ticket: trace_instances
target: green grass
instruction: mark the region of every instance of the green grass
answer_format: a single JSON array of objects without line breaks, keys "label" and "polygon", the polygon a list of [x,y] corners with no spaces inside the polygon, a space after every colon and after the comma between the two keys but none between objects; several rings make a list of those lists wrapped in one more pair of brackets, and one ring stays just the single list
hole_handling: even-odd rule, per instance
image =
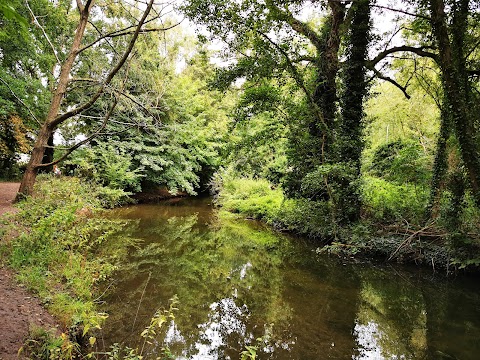
[{"label": "green grass", "polygon": [[103,200],[97,188],[91,184],[85,184],[76,178],[43,176],[38,179],[33,197],[29,197],[19,204],[19,212],[9,218],[8,225],[4,225],[3,234],[5,241],[1,243],[1,252],[4,261],[17,272],[19,281],[41,298],[49,310],[60,322],[65,332],[63,335],[66,340],[86,336],[91,329],[100,328],[106,314],[98,312],[95,302],[98,284],[115,270],[116,264],[126,252],[124,248],[131,244],[130,239],[118,243],[119,249],[107,242],[110,236],[121,232],[124,222],[104,218],[98,213],[102,211]]}]

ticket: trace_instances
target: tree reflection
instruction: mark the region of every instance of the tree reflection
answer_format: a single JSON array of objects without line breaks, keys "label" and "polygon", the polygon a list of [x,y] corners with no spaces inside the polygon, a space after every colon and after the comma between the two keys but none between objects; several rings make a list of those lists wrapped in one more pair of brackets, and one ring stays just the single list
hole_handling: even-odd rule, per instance
[{"label": "tree reflection", "polygon": [[317,256],[311,246],[271,231],[254,222],[234,219],[213,210],[205,204],[187,201],[183,206],[138,206],[117,211],[117,217],[134,219],[127,235],[143,240],[139,246],[130,248],[129,256],[117,273],[115,288],[106,300],[106,310],[110,315],[104,331],[105,343],[124,341],[129,346],[138,347],[139,335],[156,309],[167,306],[170,298],[176,294],[180,300],[175,318],[159,336],[150,354],[167,345],[176,359],[238,359],[247,344],[257,347],[260,359],[433,359],[450,358],[475,359],[480,350],[479,335],[480,303],[478,285],[464,293],[444,280],[445,288],[439,289],[423,279],[416,279],[406,273],[363,265],[344,265],[335,259]]}]

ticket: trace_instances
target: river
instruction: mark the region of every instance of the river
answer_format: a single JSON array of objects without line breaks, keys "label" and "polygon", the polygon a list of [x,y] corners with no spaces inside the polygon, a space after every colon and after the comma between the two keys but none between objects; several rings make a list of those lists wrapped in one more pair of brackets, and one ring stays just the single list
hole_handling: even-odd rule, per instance
[{"label": "river", "polygon": [[239,220],[212,208],[209,198],[203,199],[178,199],[158,204],[132,206],[114,210],[113,217],[130,220],[124,235],[138,240],[138,244],[130,249],[127,261],[120,267],[108,289],[103,309],[110,314],[103,329],[101,343],[109,345],[115,341],[140,349],[145,341],[140,336],[157,309],[168,309],[172,298],[179,298],[172,317],[166,317],[163,327],[144,349],[143,354],[154,358],[168,351],[173,359],[240,359],[242,352],[255,353],[259,359],[480,359],[480,281],[464,276],[451,279],[424,269],[366,263],[343,262],[338,258],[318,254],[313,246],[302,239],[286,236],[250,220]]}]

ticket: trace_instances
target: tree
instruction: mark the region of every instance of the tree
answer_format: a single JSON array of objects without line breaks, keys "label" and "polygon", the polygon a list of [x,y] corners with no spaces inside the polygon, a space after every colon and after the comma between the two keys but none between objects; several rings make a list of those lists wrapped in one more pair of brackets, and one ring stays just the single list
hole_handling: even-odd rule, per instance
[{"label": "tree", "polygon": [[[263,2],[216,0],[208,6],[204,0],[192,0],[183,8],[193,21],[206,25],[208,31],[225,42],[235,61],[217,75],[217,84],[223,87],[244,76],[250,85],[262,87],[266,80],[275,80],[280,88],[289,78],[294,81],[296,88],[291,90],[291,95],[301,92],[302,98],[293,109],[290,117],[294,120],[290,127],[289,172],[284,180],[284,188],[290,197],[304,197],[313,200],[333,202],[340,221],[355,221],[359,215],[358,179],[360,172],[360,157],[363,147],[363,100],[367,92],[366,73],[367,50],[370,38],[370,2],[359,1],[352,4],[336,1],[308,3],[312,11],[322,15],[320,22],[299,20],[305,1],[288,1],[270,0]],[[348,207],[355,210],[351,212],[344,207],[354,198],[353,205]],[[339,80],[343,77],[345,88],[340,91]],[[346,55],[348,60],[343,65],[339,59]],[[316,187],[306,186],[304,179],[310,184],[315,181]],[[333,187],[339,193],[333,194]],[[349,176],[342,175],[345,170]],[[345,195],[348,200],[341,200]]]},{"label": "tree", "polygon": [[[145,35],[137,41],[135,54],[131,59],[128,66],[128,78],[123,81],[123,90],[114,113],[105,127],[91,143],[88,148],[74,156],[73,162],[80,165],[76,173],[91,175],[103,183],[107,182],[110,175],[106,173],[103,159],[108,152],[112,152],[130,163],[129,168],[140,176],[142,189],[148,191],[152,188],[165,187],[171,192],[183,191],[192,194],[205,189],[210,177],[219,165],[220,152],[226,140],[227,114],[230,96],[207,88],[207,81],[213,70],[209,62],[210,54],[194,42],[192,35],[186,36],[180,26],[160,38],[153,33]],[[98,114],[103,106],[109,106],[105,101],[99,100],[95,107],[86,112],[80,128],[76,129],[62,127],[62,134],[71,131],[66,140],[73,139],[80,133],[88,133],[98,125]],[[138,191],[141,189],[128,186],[130,190]]]},{"label": "tree", "polygon": [[[444,99],[442,106],[442,127],[440,131],[439,152],[444,153],[444,148],[447,135],[447,130],[450,125],[457,139],[461,157],[469,179],[469,184],[476,202],[480,207],[480,160],[478,155],[480,150],[478,143],[478,125],[480,121],[478,114],[478,96],[474,94],[474,85],[472,81],[472,76],[477,76],[475,69],[468,69],[467,64],[468,58],[473,53],[478,42],[473,49],[468,49],[468,39],[470,7],[470,0],[459,0],[453,2],[450,12],[450,28],[447,23],[447,17],[444,0],[429,0],[429,7],[431,18],[430,22],[435,40],[438,45],[439,51],[437,62],[441,70]],[[441,164],[442,160],[439,158],[437,166],[445,168]],[[434,190],[439,185],[433,185]]]},{"label": "tree", "polygon": [[[2,129],[2,146],[28,153],[32,142],[30,134],[35,132],[38,128],[42,117],[48,108],[56,63],[55,54],[52,53],[52,44],[62,44],[65,34],[74,29],[70,27],[68,12],[71,5],[61,1],[55,6],[47,0],[32,0],[25,2],[18,0],[11,0],[7,6],[8,10],[6,14],[0,14],[0,47],[2,54],[0,61],[0,119],[5,125]],[[14,133],[7,131],[21,123],[20,127],[26,129],[24,136],[29,140],[21,145]],[[10,172],[16,165],[18,152],[14,151],[4,161],[5,171]],[[34,16],[30,29],[25,17],[32,17],[31,13],[41,14],[41,20]],[[15,11],[16,16],[9,16],[9,11]]]},{"label": "tree", "polygon": [[[59,63],[59,75],[52,89],[52,95],[50,105],[45,120],[39,129],[27,168],[23,177],[17,198],[31,194],[38,170],[43,167],[50,166],[64,159],[73,151],[96,136],[106,124],[114,111],[117,104],[116,93],[109,88],[113,79],[126,63],[140,34],[153,31],[165,30],[166,29],[150,28],[144,26],[158,18],[159,12],[155,11],[155,15],[149,17],[154,1],[150,0],[141,15],[140,19],[122,28],[117,28],[107,33],[103,33],[90,18],[94,8],[94,0],[77,0],[77,9],[78,13],[76,29],[69,49],[64,60]],[[72,83],[76,62],[81,54],[94,49],[103,41],[111,46],[109,40],[122,37],[131,34],[129,41],[124,44],[124,49],[121,54],[115,49],[110,71],[104,68],[100,71],[102,78],[98,80],[89,79],[88,82],[97,86],[89,94],[84,102],[68,108],[62,113],[62,102],[69,92],[69,87]],[[104,117],[102,125],[93,133],[84,140],[70,148],[59,159],[46,164],[42,164],[48,141],[57,127],[68,120],[91,108],[105,94],[111,96],[112,100],[109,108]],[[85,39],[91,39],[92,35],[87,29],[89,23],[92,27],[94,32],[98,31],[100,35],[88,44],[81,45]],[[128,19],[136,19],[134,15]],[[112,10],[108,6],[107,11]]]}]

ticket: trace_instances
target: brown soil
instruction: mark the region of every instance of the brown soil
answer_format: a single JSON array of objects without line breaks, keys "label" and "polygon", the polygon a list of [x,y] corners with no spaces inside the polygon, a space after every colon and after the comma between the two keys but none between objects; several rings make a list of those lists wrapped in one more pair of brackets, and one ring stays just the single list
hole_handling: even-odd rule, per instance
[{"label": "brown soil", "polygon": [[20,185],[19,183],[2,182],[0,185],[0,216],[6,212],[14,212],[17,210],[11,206],[14,200]]},{"label": "brown soil", "polygon": [[[55,320],[42,306],[39,300],[33,296],[15,282],[13,272],[5,268],[0,265],[0,360],[6,360],[22,358],[18,356],[18,352],[29,333],[29,329],[34,326],[46,328],[47,329],[55,327]],[[12,202],[16,195],[19,185],[18,183],[0,183],[0,216],[6,212],[13,212],[17,210],[12,206]]]}]

